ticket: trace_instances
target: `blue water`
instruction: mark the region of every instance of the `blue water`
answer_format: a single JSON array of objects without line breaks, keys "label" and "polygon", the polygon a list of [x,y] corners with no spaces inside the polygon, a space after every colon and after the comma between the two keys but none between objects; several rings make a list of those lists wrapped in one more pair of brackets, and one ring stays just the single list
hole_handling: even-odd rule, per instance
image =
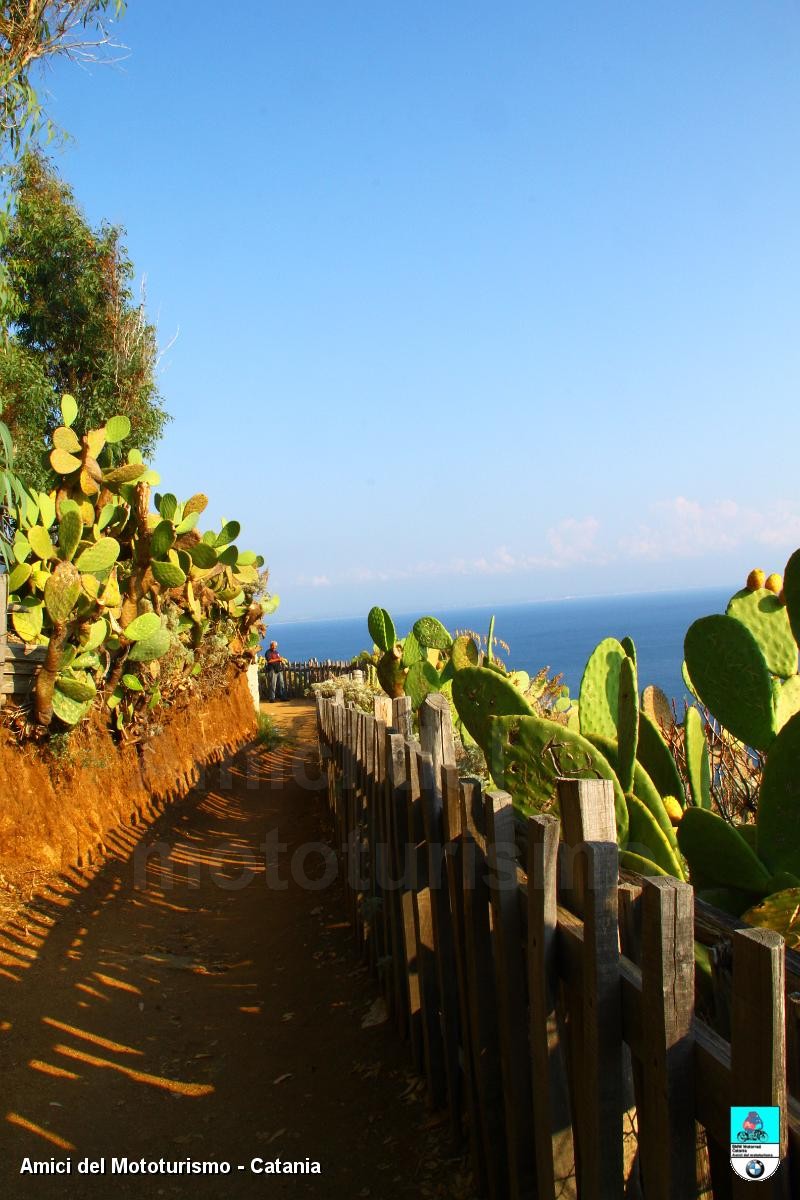
[{"label": "blue water", "polygon": [[[510,645],[510,654],[504,656],[509,666],[534,673],[544,666],[561,675],[575,696],[587,659],[601,638],[631,636],[636,644],[640,687],[656,682],[668,696],[680,700],[686,692],[681,676],[683,638],[690,624],[700,616],[722,611],[735,588],[716,588],[679,592],[573,599],[508,606],[440,610],[433,613],[451,630],[476,630],[485,635],[493,611],[496,617],[495,635]],[[306,660],[347,659],[372,646],[364,617],[323,621],[271,622],[268,637],[278,641],[281,654],[291,661]],[[424,612],[392,614],[401,638]]]}]

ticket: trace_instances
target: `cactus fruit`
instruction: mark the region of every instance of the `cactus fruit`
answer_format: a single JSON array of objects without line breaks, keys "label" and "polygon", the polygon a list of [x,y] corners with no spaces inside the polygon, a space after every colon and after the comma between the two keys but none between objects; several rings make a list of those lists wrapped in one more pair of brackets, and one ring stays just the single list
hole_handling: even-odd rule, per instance
[{"label": "cactus fruit", "polygon": [[490,719],[495,716],[533,715],[534,711],[518,690],[502,676],[484,667],[464,667],[456,672],[452,684],[454,705],[461,721],[469,734],[487,754],[489,744]]},{"label": "cactus fruit", "polygon": [[678,856],[670,842],[648,808],[634,794],[627,794],[626,799],[629,816],[628,839],[626,849],[633,853],[639,854],[655,863],[670,875],[680,880],[684,879],[685,875]]},{"label": "cactus fruit", "polygon": [[[600,752],[586,738],[562,725],[534,714],[525,716],[498,716],[490,719],[488,744],[485,750],[491,773],[498,785],[508,791],[517,807],[525,814],[551,810],[555,802],[557,780],[561,778],[584,779],[606,779],[613,784],[618,841],[623,847],[628,841],[628,809],[615,772]],[[454,691],[466,672],[457,672],[453,685]]]},{"label": "cactus fruit", "polygon": [[757,822],[757,843],[759,856],[773,871],[784,870],[800,877],[800,776],[797,766],[800,756],[800,713],[791,718],[784,726],[769,752],[763,774],[760,792]]},{"label": "cactus fruit", "polygon": [[711,810],[711,769],[703,719],[696,707],[690,705],[687,709],[684,724],[684,741],[687,772],[692,800],[696,807]]},{"label": "cactus fruit", "polygon": [[766,577],[765,573],[761,568],[752,569],[747,578],[746,585],[747,590],[754,592],[764,588]]},{"label": "cactus fruit", "polygon": [[783,589],[783,579],[781,575],[777,573],[772,573],[767,578],[764,585],[765,589],[779,597]]},{"label": "cactus fruit", "polygon": [[390,615],[386,610],[376,606],[370,610],[367,621],[369,631],[375,645],[382,651],[386,653],[392,650],[397,640],[396,630]]},{"label": "cactus fruit", "polygon": [[618,714],[620,673],[622,663],[627,657],[621,644],[616,638],[605,638],[595,649],[588,660],[581,682],[579,697],[580,728],[583,735],[596,734],[605,737],[616,739],[618,735]]},{"label": "cactus fruit", "polygon": [[684,643],[685,657],[691,679],[700,698],[727,730],[754,749],[767,750],[777,731],[770,676],[764,657],[755,639],[748,629],[735,618],[727,615],[713,615],[696,620],[687,632]]},{"label": "cactus fruit", "polygon": [[798,648],[792,633],[786,608],[772,592],[766,589],[754,591],[745,589],[732,597],[726,611],[728,615],[734,617],[747,627],[757,642],[770,672],[782,678],[796,675],[798,666]]},{"label": "cactus fruit", "polygon": [[425,649],[448,650],[452,644],[452,639],[449,633],[442,623],[432,616],[426,616],[419,619],[413,626],[413,632],[420,645]]},{"label": "cactus fruit", "polygon": [[765,895],[769,888],[770,874],[764,864],[735,829],[715,813],[699,808],[693,807],[687,809],[678,829],[678,843],[681,851],[688,862],[695,886],[720,886],[738,888],[759,896]]},{"label": "cactus fruit", "polygon": [[766,897],[763,901],[744,912],[742,919],[751,925],[776,931],[784,938],[788,950],[800,950],[800,886],[780,891]]},{"label": "cactus fruit", "polygon": [[684,810],[677,798],[671,795],[667,795],[661,798],[665,809],[673,826],[679,825],[684,815]]}]

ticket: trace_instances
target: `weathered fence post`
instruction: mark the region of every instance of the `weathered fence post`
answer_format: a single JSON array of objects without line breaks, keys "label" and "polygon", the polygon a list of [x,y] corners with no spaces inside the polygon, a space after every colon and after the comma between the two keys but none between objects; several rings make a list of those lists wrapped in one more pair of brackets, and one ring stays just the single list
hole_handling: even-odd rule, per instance
[{"label": "weathered fence post", "polygon": [[402,1034],[408,1032],[414,1065],[421,1074],[423,1069],[422,1022],[413,902],[408,879],[410,850],[408,838],[408,785],[404,736],[398,733],[387,733],[387,761],[389,784],[389,812],[395,861],[392,869],[402,881],[397,914],[399,939],[398,946],[397,981],[400,988],[396,990],[398,1023]]},{"label": "weathered fence post", "polygon": [[0,576],[0,707],[4,705],[5,696],[4,692],[5,680],[5,666],[7,654],[7,610],[8,594],[7,577],[3,572]]},{"label": "weathered fence post", "polygon": [[525,1200],[535,1193],[534,1143],[531,1134],[533,1123],[526,997],[526,975],[524,965],[513,804],[509,793],[491,790],[485,797],[485,817],[490,900],[493,918],[492,931],[502,1067],[510,1193],[512,1200]]},{"label": "weathered fence post", "polygon": [[584,921],[582,987],[567,989],[570,1023],[569,1052],[572,1109],[575,1119],[578,1192],[582,1200],[603,1200],[624,1194],[623,1125],[623,1055],[618,916],[618,856],[613,788],[608,780],[563,780],[558,780],[558,798],[562,821],[562,884],[568,907]]},{"label": "weathered fence post", "polygon": [[640,1164],[646,1200],[683,1200],[696,1194],[696,1138],[694,1116],[694,993],[695,989],[693,888],[689,885],[665,878],[644,880],[642,896],[642,1023],[647,1039],[647,1050],[642,1063],[642,1091],[638,1125]]},{"label": "weathered fence post", "polygon": [[568,1085],[556,1003],[558,989],[557,966],[557,871],[559,821],[552,816],[541,815],[528,818],[527,862],[528,866],[528,967],[532,1077],[534,1100],[533,1127],[538,1200],[576,1200],[575,1160]]},{"label": "weathered fence post", "polygon": [[[785,1013],[785,945],[782,937],[774,931],[763,929],[745,929],[733,934],[733,990],[731,1044],[731,1096],[735,1104],[780,1106],[781,1124],[781,1153],[785,1155],[787,1142],[787,1116]],[[778,1173],[760,1186],[759,1195],[774,1200],[782,1200],[789,1195],[788,1169],[779,1169]],[[749,1181],[734,1177],[733,1196],[737,1199],[752,1196]]]}]

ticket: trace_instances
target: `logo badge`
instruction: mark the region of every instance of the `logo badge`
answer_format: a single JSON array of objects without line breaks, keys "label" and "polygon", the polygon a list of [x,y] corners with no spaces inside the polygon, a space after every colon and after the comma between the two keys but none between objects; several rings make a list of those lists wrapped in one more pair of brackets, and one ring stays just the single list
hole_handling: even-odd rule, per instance
[{"label": "logo badge", "polygon": [[776,1106],[737,1106],[730,1109],[731,1166],[738,1177],[749,1182],[763,1181],[773,1177],[780,1164],[780,1109]]}]

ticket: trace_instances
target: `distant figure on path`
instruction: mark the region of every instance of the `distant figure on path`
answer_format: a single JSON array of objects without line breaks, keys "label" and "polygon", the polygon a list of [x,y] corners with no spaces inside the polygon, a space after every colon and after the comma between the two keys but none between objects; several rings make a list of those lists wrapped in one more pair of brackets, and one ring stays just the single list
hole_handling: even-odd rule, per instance
[{"label": "distant figure on path", "polygon": [[278,654],[277,643],[272,641],[266,655],[266,669],[268,689],[268,702],[275,702],[276,698],[282,700],[287,700],[285,682],[283,670],[284,659]]}]

